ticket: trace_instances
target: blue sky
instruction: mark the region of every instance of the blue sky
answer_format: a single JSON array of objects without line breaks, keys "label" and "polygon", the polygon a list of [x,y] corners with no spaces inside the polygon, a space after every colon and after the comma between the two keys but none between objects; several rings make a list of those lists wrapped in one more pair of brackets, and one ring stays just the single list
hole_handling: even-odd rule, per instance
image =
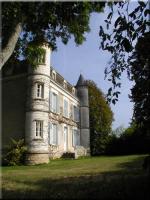
[{"label": "blue sky", "polygon": [[[105,9],[105,12],[100,14],[92,13],[90,20],[90,25],[91,29],[90,33],[86,34],[86,40],[81,46],[76,46],[73,38],[69,41],[67,45],[62,44],[62,43],[59,39],[57,43],[58,50],[52,53],[51,60],[52,65],[58,72],[64,76],[64,78],[72,84],[75,85],[81,72],[85,78],[85,79],[89,79],[94,81],[101,90],[106,94],[108,89],[111,85],[111,83],[104,79],[104,70],[108,63],[111,57],[111,55],[99,49],[100,43],[99,30],[99,26],[104,24],[104,20],[107,15],[108,9]],[[132,87],[133,83],[127,79],[126,74],[123,74],[122,79],[122,83],[121,94],[119,97],[119,102],[115,106],[111,105],[112,110],[114,113],[114,117],[115,121],[113,123],[113,129],[114,129],[120,126],[128,127],[129,123],[131,119],[133,111],[133,103],[131,103],[127,95],[130,94],[130,90]]]}]

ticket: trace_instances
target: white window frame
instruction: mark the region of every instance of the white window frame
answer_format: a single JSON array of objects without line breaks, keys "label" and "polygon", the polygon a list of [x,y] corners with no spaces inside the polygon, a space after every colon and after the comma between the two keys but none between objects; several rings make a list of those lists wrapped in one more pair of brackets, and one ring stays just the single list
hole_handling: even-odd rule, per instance
[{"label": "white window frame", "polygon": [[43,99],[44,97],[44,83],[37,83],[36,86],[36,97],[39,98]]},{"label": "white window frame", "polygon": [[43,121],[41,120],[35,120],[35,137],[38,138],[43,138]]},{"label": "white window frame", "polygon": [[[58,125],[55,123],[50,123],[49,139],[49,145],[56,145],[54,146],[58,145]],[[54,133],[54,126],[56,128]],[[55,136],[53,135],[56,134]],[[55,137],[55,142],[54,140]]]}]

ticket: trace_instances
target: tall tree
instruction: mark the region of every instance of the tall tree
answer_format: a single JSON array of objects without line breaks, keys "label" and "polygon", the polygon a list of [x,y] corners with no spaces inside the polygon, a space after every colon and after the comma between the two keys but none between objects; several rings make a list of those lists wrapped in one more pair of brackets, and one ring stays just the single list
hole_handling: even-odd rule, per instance
[{"label": "tall tree", "polygon": [[111,127],[113,119],[113,113],[111,110],[110,106],[107,104],[105,95],[103,93],[92,80],[87,80],[86,82],[88,86],[89,92],[89,102],[90,120],[90,135],[91,151],[92,155],[100,154],[104,152],[104,141],[108,135],[111,131]]},{"label": "tall tree", "polygon": [[135,123],[138,125],[143,135],[148,136],[150,137],[150,131],[149,127],[150,121],[150,32],[139,38],[139,39],[136,46],[135,51],[132,57],[131,67],[132,78],[135,82],[135,84],[132,89],[132,93],[131,97],[134,103],[134,115],[133,115]]},{"label": "tall tree", "polygon": [[[24,52],[28,45],[29,41],[31,41],[38,45],[43,43],[48,42],[52,49],[56,49],[56,38],[60,37],[65,45],[73,35],[76,43],[77,44],[81,44],[85,39],[84,33],[90,31],[89,24],[89,20],[91,12],[102,12],[103,7],[105,6],[105,2],[81,2],[77,1],[73,2],[44,2],[3,2],[2,5],[2,50],[0,56],[0,70],[7,61],[13,53],[15,48],[19,50],[19,54]],[[17,52],[14,56],[18,56]]]}]

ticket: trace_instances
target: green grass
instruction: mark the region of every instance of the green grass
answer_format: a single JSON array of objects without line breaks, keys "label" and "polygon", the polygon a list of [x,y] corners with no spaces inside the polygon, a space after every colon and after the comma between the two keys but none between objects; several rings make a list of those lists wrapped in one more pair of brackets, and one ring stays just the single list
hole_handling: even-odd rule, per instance
[{"label": "green grass", "polygon": [[131,198],[138,199],[150,199],[149,189],[150,186],[148,177],[142,169],[142,165],[145,155],[132,155],[130,156],[115,156],[111,157],[105,156],[88,158],[73,160],[53,160],[48,164],[33,166],[24,166],[6,167],[2,167],[2,197],[6,199],[10,198],[23,199],[27,198],[42,199],[46,198],[50,199],[54,198],[67,199],[90,199],[94,198],[99,199],[127,199]]}]

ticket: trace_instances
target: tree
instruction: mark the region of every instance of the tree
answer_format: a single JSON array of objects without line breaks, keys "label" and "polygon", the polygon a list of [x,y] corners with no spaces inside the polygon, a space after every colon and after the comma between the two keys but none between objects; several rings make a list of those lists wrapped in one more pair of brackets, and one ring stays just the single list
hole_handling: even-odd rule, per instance
[{"label": "tree", "polygon": [[108,134],[111,132],[111,127],[113,119],[113,113],[111,110],[110,106],[107,104],[106,99],[103,93],[92,80],[87,80],[86,82],[88,86],[89,92],[89,102],[90,122],[90,137],[91,151],[92,155],[95,155],[104,153],[105,147],[105,143],[107,139]]},{"label": "tree", "polygon": [[107,138],[107,141],[105,150],[105,154],[112,155],[121,155],[138,154],[149,153],[150,147],[150,138],[145,137],[141,131],[139,131],[139,128],[135,122],[131,122],[130,126],[129,127],[125,129],[119,128],[119,134],[115,134],[118,133],[118,130],[112,131]]},{"label": "tree", "polygon": [[[110,9],[111,9],[105,21],[106,23],[106,29],[100,25],[100,30],[99,34],[101,38],[101,48],[111,53],[112,56],[110,64],[107,69],[106,67],[105,74],[107,78],[108,76],[108,80],[112,82],[113,86],[109,89],[108,94],[108,100],[115,104],[118,99],[118,95],[120,92],[115,90],[121,87],[120,79],[123,71],[127,71],[128,76],[130,79],[131,71],[131,67],[130,62],[132,58],[132,54],[136,43],[138,38],[150,31],[150,1],[142,2],[144,1],[138,1],[135,8],[131,10],[130,6],[132,2],[128,1],[121,1],[117,2],[109,3]],[[116,19],[116,12],[118,13],[118,17]]]},{"label": "tree", "polygon": [[117,137],[121,137],[119,136],[123,134],[122,133],[126,130],[125,129],[122,125],[116,128],[116,129],[111,132],[111,134],[116,136]]},{"label": "tree", "polygon": [[103,7],[105,6],[105,2],[50,2],[40,2],[3,2],[2,5],[2,51],[0,55],[1,62],[0,69],[7,61],[15,50],[14,58],[18,58],[19,54],[25,52],[29,42],[31,42],[37,45],[40,45],[47,42],[52,49],[56,49],[56,38],[60,37],[65,45],[72,35],[74,36],[75,42],[79,45],[85,40],[84,33],[90,31],[89,24],[90,12],[102,12]]},{"label": "tree", "polygon": [[141,131],[143,136],[149,136],[150,138],[150,131],[149,127],[150,121],[150,52],[150,33],[147,33],[138,39],[137,46],[136,44],[134,55],[133,53],[131,65],[132,66],[131,71],[133,81],[134,79],[135,84],[131,90],[132,93],[131,98],[134,103],[134,108],[133,119],[138,126],[139,130]]}]

